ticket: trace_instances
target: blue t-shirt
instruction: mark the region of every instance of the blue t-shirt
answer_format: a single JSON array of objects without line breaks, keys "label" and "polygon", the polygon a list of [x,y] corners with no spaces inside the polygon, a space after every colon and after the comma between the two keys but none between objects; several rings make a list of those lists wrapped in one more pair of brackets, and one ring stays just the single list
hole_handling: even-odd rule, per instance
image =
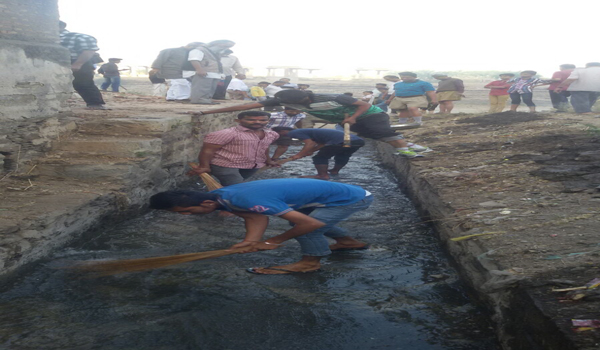
[{"label": "blue t-shirt", "polygon": [[412,82],[399,82],[394,84],[395,96],[401,97],[406,96],[411,96],[424,95],[428,91],[435,91],[435,89],[431,83],[419,80]]},{"label": "blue t-shirt", "polygon": [[219,195],[219,203],[224,206],[227,211],[236,211],[253,212],[262,214],[279,216],[294,210],[311,207],[331,207],[349,205],[357,202],[365,198],[367,193],[364,189],[358,186],[313,179],[271,179],[254,181],[228,186],[211,192]]},{"label": "blue t-shirt", "polygon": [[[342,144],[344,140],[344,132],[339,130],[331,129],[323,129],[308,128],[304,129],[298,129],[290,131],[286,136],[297,139],[302,140],[310,139],[320,144],[333,145]],[[363,140],[359,137],[351,134],[351,140]]]}]

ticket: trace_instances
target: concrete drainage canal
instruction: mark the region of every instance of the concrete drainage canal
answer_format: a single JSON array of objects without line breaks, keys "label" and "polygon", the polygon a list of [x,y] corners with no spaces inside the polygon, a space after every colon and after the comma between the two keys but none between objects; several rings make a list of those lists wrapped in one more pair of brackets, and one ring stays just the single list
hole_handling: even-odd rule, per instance
[{"label": "concrete drainage canal", "polygon": [[[326,260],[321,272],[303,275],[283,276],[259,276],[246,273],[246,267],[275,265],[295,261],[299,252],[296,242],[288,242],[285,247],[267,252],[228,256],[149,271],[97,278],[82,278],[58,268],[78,261],[96,259],[128,259],[221,249],[238,242],[244,233],[243,221],[215,216],[185,216],[155,211],[130,220],[110,229],[83,234],[81,239],[24,274],[3,289],[0,299],[0,349],[185,349],[304,350],[397,349],[415,350],[452,349],[499,350],[487,314],[470,300],[468,292],[447,260],[428,225],[422,222],[410,201],[401,193],[393,176],[379,167],[373,145],[369,145],[357,153],[335,181],[357,184],[375,194],[375,202],[369,210],[355,215],[343,224],[362,240],[371,243],[370,250],[336,253]],[[310,158],[286,164],[283,170],[270,170],[260,174],[262,178],[291,177],[314,173]],[[266,235],[287,230],[287,222],[273,217]]]}]

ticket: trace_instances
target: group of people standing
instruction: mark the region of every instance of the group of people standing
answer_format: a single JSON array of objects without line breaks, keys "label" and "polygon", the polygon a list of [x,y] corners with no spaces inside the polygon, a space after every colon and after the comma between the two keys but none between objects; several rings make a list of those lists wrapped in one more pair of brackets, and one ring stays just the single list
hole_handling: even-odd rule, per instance
[{"label": "group of people standing", "polygon": [[554,73],[550,79],[540,79],[535,77],[537,72],[528,70],[521,72],[519,77],[515,79],[515,74],[509,73],[500,74],[500,79],[489,83],[484,87],[491,89],[489,94],[490,102],[490,113],[498,113],[503,111],[509,98],[511,99],[510,111],[516,111],[522,100],[529,108],[530,112],[536,112],[536,106],[533,100],[534,87],[548,85],[549,96],[556,113],[567,112],[570,96],[570,102],[577,114],[592,114],[592,108],[600,95],[600,63],[596,62],[587,63],[585,68],[577,68],[572,64],[566,64],[560,65],[559,70]]}]

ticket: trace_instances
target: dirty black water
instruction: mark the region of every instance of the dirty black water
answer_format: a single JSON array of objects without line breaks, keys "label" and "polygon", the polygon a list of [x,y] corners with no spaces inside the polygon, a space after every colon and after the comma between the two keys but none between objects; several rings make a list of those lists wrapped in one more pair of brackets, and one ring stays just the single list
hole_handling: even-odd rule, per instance
[{"label": "dirty black water", "polygon": [[[293,241],[273,251],[231,256],[185,264],[144,272],[92,279],[78,278],[57,267],[88,259],[129,259],[222,249],[240,241],[245,229],[239,219],[223,219],[213,214],[206,216],[183,216],[166,212],[151,212],[104,231],[85,235],[86,239],[55,254],[52,259],[22,276],[0,294],[0,349],[156,349],[251,350],[255,349],[318,350],[386,349],[415,350],[452,349],[494,350],[498,347],[486,315],[470,301],[463,285],[446,259],[428,226],[422,223],[411,203],[397,188],[396,179],[378,166],[373,146],[369,145],[359,151],[335,181],[357,184],[374,193],[375,202],[371,208],[350,218],[342,224],[360,239],[372,243],[369,250],[334,254],[324,261],[322,272],[292,276],[259,276],[246,273],[244,268],[290,263],[299,258],[298,245]],[[264,172],[260,177],[291,177],[314,173],[310,158],[286,164],[284,169]],[[274,235],[288,228],[287,222],[273,217],[266,235]]]}]

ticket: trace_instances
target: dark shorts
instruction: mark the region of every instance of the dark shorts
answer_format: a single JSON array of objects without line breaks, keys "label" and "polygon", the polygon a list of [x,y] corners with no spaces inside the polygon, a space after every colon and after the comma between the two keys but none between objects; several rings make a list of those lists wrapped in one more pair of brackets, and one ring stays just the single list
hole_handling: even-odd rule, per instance
[{"label": "dark shorts", "polygon": [[390,126],[389,118],[388,114],[382,112],[380,113],[371,114],[363,118],[357,120],[357,122],[351,126],[350,130],[357,133],[359,136],[385,142],[396,140],[403,139],[402,135],[395,132]]}]

